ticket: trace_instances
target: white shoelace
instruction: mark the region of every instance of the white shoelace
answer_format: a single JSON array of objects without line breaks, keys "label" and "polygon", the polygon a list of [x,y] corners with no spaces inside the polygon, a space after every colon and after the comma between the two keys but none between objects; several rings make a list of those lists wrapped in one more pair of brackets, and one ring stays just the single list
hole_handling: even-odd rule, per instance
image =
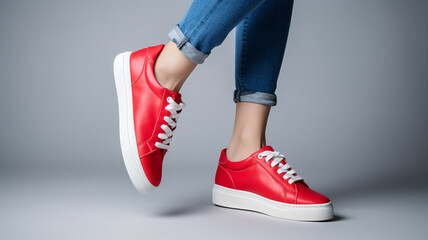
[{"label": "white shoelace", "polygon": [[160,133],[159,132],[158,137],[164,141],[161,142],[155,142],[155,146],[159,148],[165,149],[169,149],[169,145],[172,140],[173,132],[174,131],[177,124],[177,121],[181,112],[178,112],[183,109],[185,105],[184,102],[182,102],[178,104],[170,97],[166,99],[169,104],[164,108],[169,111],[171,114],[170,116],[164,116],[164,120],[168,123],[168,125],[164,124],[160,126],[164,131],[166,133]]},{"label": "white shoelace", "polygon": [[302,180],[304,179],[298,175],[297,174],[291,167],[288,163],[284,164],[280,162],[284,159],[285,159],[285,156],[276,151],[265,151],[258,154],[258,158],[261,159],[266,156],[265,161],[269,163],[269,160],[273,159],[271,163],[271,167],[275,167],[277,164],[280,168],[277,171],[278,174],[285,172],[284,176],[283,174],[283,179],[286,180],[288,179],[288,183],[291,184],[297,181]]}]

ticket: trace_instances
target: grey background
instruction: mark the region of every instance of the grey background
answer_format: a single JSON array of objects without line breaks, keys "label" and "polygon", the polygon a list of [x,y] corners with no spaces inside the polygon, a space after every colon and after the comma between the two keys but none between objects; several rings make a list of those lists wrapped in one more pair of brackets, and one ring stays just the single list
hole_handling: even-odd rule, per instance
[{"label": "grey background", "polygon": [[323,223],[305,223],[281,220],[250,212],[218,208],[211,204],[211,189],[220,150],[227,146],[232,130],[235,105],[232,100],[234,85],[234,30],[191,75],[181,92],[187,105],[180,119],[172,146],[165,160],[162,185],[150,195],[141,195],[133,188],[122,162],[119,143],[117,102],[112,70],[113,57],[118,53],[168,42],[167,34],[183,15],[192,1],[33,1],[18,0],[0,2],[0,239],[154,239],[285,238],[376,239],[382,237],[393,239],[421,239],[427,236],[428,192],[426,188],[428,132],[427,123],[428,57],[428,2],[414,0],[296,1],[289,39],[277,89],[278,103],[272,110],[268,126],[268,143],[285,154],[291,164],[313,187],[333,199],[336,216],[334,221]]}]

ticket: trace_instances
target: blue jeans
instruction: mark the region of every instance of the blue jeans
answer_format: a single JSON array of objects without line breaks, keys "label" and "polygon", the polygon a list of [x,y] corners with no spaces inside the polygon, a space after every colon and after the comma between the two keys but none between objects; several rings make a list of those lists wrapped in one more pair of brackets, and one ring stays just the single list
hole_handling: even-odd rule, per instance
[{"label": "blue jeans", "polygon": [[292,13],[293,0],[194,0],[181,20],[168,34],[171,40],[177,44],[178,49],[188,58],[195,63],[202,64],[209,55],[214,47],[219,46],[224,40],[232,29],[236,26],[235,75],[235,81],[236,89],[232,97],[235,102],[241,101],[258,103],[273,106],[277,104],[277,97],[275,93],[278,78],[285,50]]}]

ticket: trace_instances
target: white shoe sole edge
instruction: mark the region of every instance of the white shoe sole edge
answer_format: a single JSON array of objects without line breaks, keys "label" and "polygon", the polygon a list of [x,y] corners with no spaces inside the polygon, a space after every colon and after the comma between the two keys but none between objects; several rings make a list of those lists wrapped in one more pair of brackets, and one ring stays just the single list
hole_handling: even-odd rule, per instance
[{"label": "white shoe sole edge", "polygon": [[213,191],[213,204],[224,207],[254,211],[275,217],[291,220],[304,221],[325,221],[333,218],[333,207],[331,202],[323,204],[312,204],[308,205],[298,204],[289,204],[271,200],[253,193],[224,187],[214,184]]},{"label": "white shoe sole edge", "polygon": [[124,52],[116,56],[114,62],[114,76],[117,93],[119,110],[119,120],[120,142],[123,159],[129,176],[133,184],[138,191],[142,193],[150,192],[156,188],[156,186],[152,185],[145,174],[140,161],[137,145],[134,126],[131,79],[130,72],[130,58],[131,52]]}]

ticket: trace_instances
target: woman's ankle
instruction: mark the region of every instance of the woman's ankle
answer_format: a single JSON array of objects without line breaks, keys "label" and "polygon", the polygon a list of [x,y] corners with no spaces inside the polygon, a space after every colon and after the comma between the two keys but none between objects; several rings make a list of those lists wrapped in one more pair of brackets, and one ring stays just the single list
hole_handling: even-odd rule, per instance
[{"label": "woman's ankle", "polygon": [[173,91],[178,92],[188,77],[197,65],[184,56],[178,48],[174,42],[171,41],[167,44],[166,44],[155,61],[154,66],[154,73],[157,80],[162,86]]},{"label": "woman's ankle", "polygon": [[247,143],[241,142],[242,143],[237,142],[233,143],[231,142],[226,151],[226,155],[229,161],[236,162],[241,161],[247,158],[252,154],[260,149],[266,145],[264,141],[260,141],[260,142]]},{"label": "woman's ankle", "polygon": [[167,68],[157,66],[161,64],[155,64],[154,71],[155,77],[159,84],[163,87],[175,92],[179,92],[186,79],[187,78],[178,78],[173,74],[169,72]]}]

